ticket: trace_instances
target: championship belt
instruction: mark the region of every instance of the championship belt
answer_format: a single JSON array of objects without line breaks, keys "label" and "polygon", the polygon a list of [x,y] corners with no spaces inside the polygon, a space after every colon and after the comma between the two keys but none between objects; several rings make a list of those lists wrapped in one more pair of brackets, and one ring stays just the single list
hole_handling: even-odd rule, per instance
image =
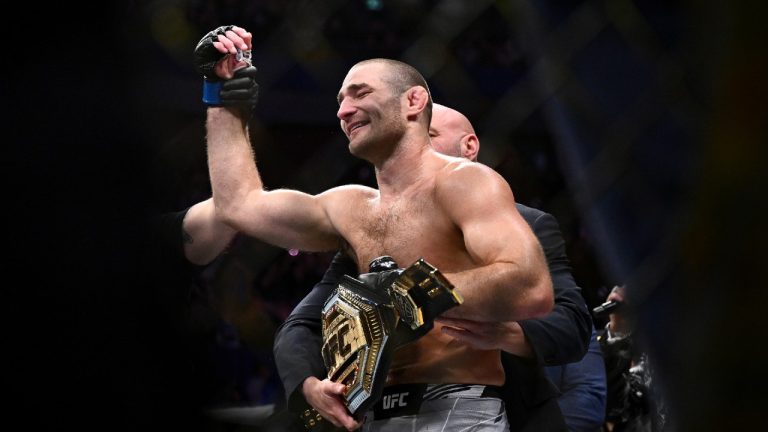
[{"label": "championship belt", "polygon": [[422,336],[432,329],[436,317],[447,310],[462,303],[463,299],[454,289],[453,285],[445,278],[439,270],[420,258],[396,278],[389,288],[390,296],[398,313],[400,323],[398,327],[398,345],[412,341]]},{"label": "championship belt", "polygon": [[[448,280],[434,267],[421,258],[405,270],[376,271],[395,269],[398,265],[389,257],[380,257],[370,263],[372,273],[361,275],[361,280],[344,275],[333,294],[326,300],[322,312],[322,332],[323,338],[322,355],[330,380],[346,384],[344,399],[351,414],[358,418],[380,399],[394,350],[399,346],[417,339],[432,329],[434,318],[448,309],[461,304],[463,300]],[[316,430],[331,426],[311,408],[300,415],[307,428]]]}]

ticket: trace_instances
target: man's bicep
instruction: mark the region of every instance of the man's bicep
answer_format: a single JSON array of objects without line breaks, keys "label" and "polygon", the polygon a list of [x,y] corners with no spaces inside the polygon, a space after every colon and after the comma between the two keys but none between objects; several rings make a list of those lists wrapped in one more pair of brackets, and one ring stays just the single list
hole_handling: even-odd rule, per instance
[{"label": "man's bicep", "polygon": [[255,191],[250,194],[235,217],[235,224],[244,233],[276,246],[312,251],[322,251],[337,248],[339,243],[339,235],[334,228],[326,209],[326,199],[323,194],[314,196],[299,191],[284,189],[269,191]]},{"label": "man's bicep", "polygon": [[518,211],[510,188],[502,177],[488,167],[478,168],[454,177],[440,186],[452,186],[437,191],[445,193],[447,200],[440,203],[461,231],[465,247],[476,267],[460,274],[455,284],[462,290],[465,300],[463,316],[482,321],[517,321],[543,315],[551,310],[553,297],[545,260],[539,244],[530,228]]},{"label": "man's bicep", "polygon": [[483,263],[518,261],[525,257],[527,249],[532,247],[533,233],[516,208],[513,194],[507,183],[497,174],[482,173],[473,177],[474,192],[469,194],[463,193],[452,196],[454,203],[451,207],[450,213],[463,233],[466,248],[475,261]]}]

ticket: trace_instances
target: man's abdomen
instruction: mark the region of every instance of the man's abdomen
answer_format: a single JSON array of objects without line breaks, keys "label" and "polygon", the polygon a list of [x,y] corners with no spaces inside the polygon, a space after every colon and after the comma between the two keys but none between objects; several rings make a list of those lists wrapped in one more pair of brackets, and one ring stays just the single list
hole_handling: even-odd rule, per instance
[{"label": "man's abdomen", "polygon": [[501,386],[504,381],[504,374],[500,359],[500,350],[475,350],[440,332],[437,323],[434,328],[424,336],[416,341],[399,348],[394,353],[386,385],[410,383],[428,383],[432,384],[451,383],[482,384],[486,385]]}]

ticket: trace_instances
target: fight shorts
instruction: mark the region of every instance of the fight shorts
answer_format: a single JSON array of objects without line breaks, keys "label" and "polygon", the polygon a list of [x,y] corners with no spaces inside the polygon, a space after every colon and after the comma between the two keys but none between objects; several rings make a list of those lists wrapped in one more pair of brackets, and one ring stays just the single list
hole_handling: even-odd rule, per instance
[{"label": "fight shorts", "polygon": [[368,414],[361,430],[365,432],[445,431],[467,431],[500,432],[509,430],[504,404],[501,398],[497,387],[480,385],[458,384],[406,384],[385,387],[382,397]]}]

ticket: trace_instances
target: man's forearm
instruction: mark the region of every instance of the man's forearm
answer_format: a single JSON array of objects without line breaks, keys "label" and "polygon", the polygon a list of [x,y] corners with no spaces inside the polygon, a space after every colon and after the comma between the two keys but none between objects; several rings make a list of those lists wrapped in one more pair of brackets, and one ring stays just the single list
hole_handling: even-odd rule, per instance
[{"label": "man's forearm", "polygon": [[446,278],[453,284],[464,299],[464,303],[459,307],[449,310],[444,316],[482,321],[517,321],[545,315],[553,309],[553,293],[551,279],[545,265],[543,269],[538,265],[523,269],[520,265],[509,263],[494,263],[489,265],[457,273],[446,274]]},{"label": "man's forearm", "polygon": [[217,216],[223,221],[237,229],[240,228],[237,222],[242,211],[242,204],[249,192],[262,189],[262,183],[255,164],[255,160],[248,136],[246,120],[240,111],[236,109],[217,107],[209,107],[207,115],[208,164]]}]

